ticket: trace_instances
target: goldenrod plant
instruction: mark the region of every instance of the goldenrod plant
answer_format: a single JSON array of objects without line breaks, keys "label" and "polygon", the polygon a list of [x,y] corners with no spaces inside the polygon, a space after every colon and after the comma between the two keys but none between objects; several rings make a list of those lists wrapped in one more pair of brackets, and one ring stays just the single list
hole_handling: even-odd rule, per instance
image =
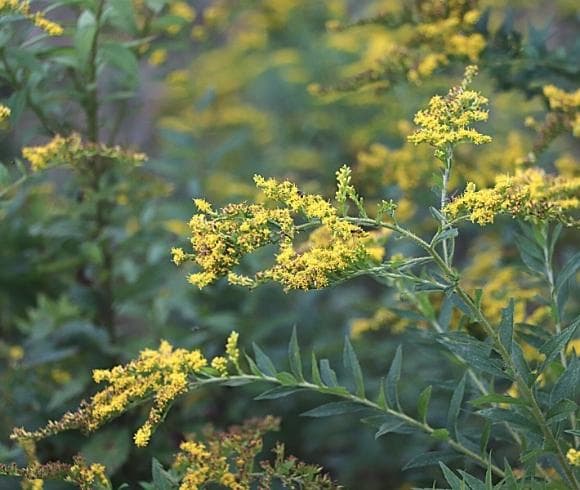
[{"label": "goldenrod plant", "polygon": [[[275,0],[198,2],[154,0],[0,1],[0,287],[0,455],[0,487],[108,489],[332,489],[337,488],[580,489],[580,435],[578,427],[580,169],[577,157],[579,106],[573,43],[566,43],[567,32],[578,27],[573,8],[564,0],[546,6],[487,0],[421,0],[416,2]],[[549,7],[555,12],[552,24],[536,27]]]}]

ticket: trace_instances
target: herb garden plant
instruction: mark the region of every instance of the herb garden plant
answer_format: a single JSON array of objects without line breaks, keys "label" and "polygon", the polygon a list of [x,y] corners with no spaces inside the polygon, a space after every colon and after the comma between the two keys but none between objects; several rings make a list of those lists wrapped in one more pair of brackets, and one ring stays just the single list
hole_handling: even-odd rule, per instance
[{"label": "herb garden plant", "polygon": [[[516,34],[489,30],[477,2],[456,0],[419,2],[353,22],[329,21],[327,28],[341,36],[356,29],[402,30],[400,45],[390,44],[378,66],[329,84],[308,84],[311,97],[336,97],[362,90],[393,90],[400,84],[419,90],[439,70],[447,70],[448,88],[434,87],[430,96],[419,97],[412,127],[401,123],[405,137],[398,150],[376,145],[360,155],[356,166],[339,166],[332,197],[287,179],[255,174],[246,198],[215,205],[202,195],[194,197],[194,214],[186,224],[171,216],[171,236],[163,232],[168,223],[152,209],[172,191],[164,177],[148,171],[146,154],[120,146],[119,139],[130,99],[136,95],[141,59],[160,65],[171,50],[178,52],[189,35],[198,40],[229,19],[227,1],[198,7],[204,20],[193,25],[197,12],[187,2],[81,0],[44,3],[45,11],[28,2],[0,1],[1,25],[0,78],[13,91],[0,108],[4,126],[35,117],[35,129],[49,141],[23,147],[12,168],[0,167],[1,220],[9,220],[26,186],[44,173],[63,172],[60,202],[67,212],[43,216],[57,240],[44,251],[56,265],[63,291],[79,290],[67,314],[90,318],[95,328],[73,330],[102,349],[90,386],[87,379],[67,401],[82,393],[85,399],[56,418],[13,429],[10,436],[18,463],[0,462],[0,475],[19,478],[25,489],[66,482],[82,488],[123,488],[123,475],[112,476],[104,463],[75,454],[67,462],[39,458],[43,446],[76,430],[92,438],[111,424],[140,420],[131,437],[138,455],[158,439],[174,437],[166,429],[172,409],[217,387],[238,392],[262,405],[312,392],[315,405],[300,415],[316,419],[322,427],[332,415],[359,422],[370,444],[404,433],[418,439],[426,448],[409,459],[404,469],[440,468],[434,488],[469,489],[580,489],[580,431],[578,426],[579,344],[580,318],[576,279],[579,271],[580,173],[574,157],[546,162],[555,140],[579,136],[580,92],[521,80],[517,88],[543,98],[545,119],[528,121],[535,140],[516,162],[504,162],[492,180],[479,174],[478,155],[498,137],[489,118],[490,99],[478,87],[478,69],[500,86],[517,84],[493,63],[509,64],[510,56],[524,64],[541,63],[536,56],[510,52]],[[275,359],[242,331],[230,331],[221,353],[211,346],[174,345],[166,340],[142,348],[131,361],[123,352],[122,311],[138,311],[161,290],[210,290],[224,286],[258,291],[274,284],[289,293],[336,287],[339,295],[364,278],[389,294],[388,308],[378,304],[373,318],[356,320],[343,343],[342,360],[299,342],[300,325],[288,328],[287,360]],[[277,443],[273,458],[262,452],[267,432],[280,430],[280,418],[252,418],[224,430],[210,427],[193,436],[180,433],[171,453],[153,457],[151,481],[139,487],[161,489],[341,488],[321,467],[300,462]],[[452,365],[453,377],[416,388],[407,366],[417,347],[430,349],[438,362]],[[513,244],[499,271],[479,270],[466,245],[491,243],[497,228],[509,231]],[[374,341],[364,360],[357,355],[359,336],[384,324],[398,325],[408,333],[390,356]],[[393,186],[393,169],[402,177],[399,187],[411,193],[366,197],[364,188],[368,169]],[[264,2],[260,10],[275,31],[291,9],[308,8],[301,2]],[[149,247],[152,241],[165,244],[164,261],[179,267],[156,284],[146,277],[160,269]],[[201,118],[195,131],[214,136],[222,130],[219,107],[213,117]],[[129,271],[125,257],[147,257],[143,270]],[[14,369],[24,355],[13,346],[9,352]],[[414,187],[425,181],[433,192],[427,198]],[[568,88],[573,75],[562,69],[557,75]],[[546,50],[543,70],[558,65]],[[62,26],[49,18],[62,8]],[[183,292],[176,305],[192,300]],[[63,261],[62,248],[76,258]],[[49,306],[66,316],[66,306]],[[381,160],[381,151],[399,161]],[[15,32],[24,24],[31,32]]]}]

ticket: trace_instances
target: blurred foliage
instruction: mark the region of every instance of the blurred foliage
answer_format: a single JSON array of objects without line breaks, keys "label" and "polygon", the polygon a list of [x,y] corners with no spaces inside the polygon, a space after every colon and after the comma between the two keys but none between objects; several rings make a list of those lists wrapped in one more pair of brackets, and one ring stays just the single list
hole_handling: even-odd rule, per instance
[{"label": "blurred foliage", "polygon": [[[35,429],[60,416],[94,393],[90,371],[125,362],[165,338],[184,349],[201,346],[211,357],[232,329],[240,331],[245,342],[257,341],[278,366],[284,364],[292,325],[298,325],[302,344],[323,358],[339,358],[345,335],[352,336],[369,388],[376,389],[399,343],[407,347],[400,391],[400,404],[414,408],[419,391],[432,384],[430,417],[439,422],[447,418],[447,403],[464,369],[433,339],[429,320],[434,309],[446,311],[441,299],[411,294],[362,277],[326,290],[284,293],[278,285],[267,285],[251,291],[221,283],[198,292],[171,263],[170,247],[186,245],[187,221],[195,211],[190,198],[203,196],[218,205],[256,199],[253,174],[297,181],[305,193],[333,194],[335,173],[345,162],[352,165],[354,182],[370,208],[384,199],[397,201],[397,217],[426,237],[438,229],[428,209],[439,201],[440,167],[429,148],[407,144],[414,114],[436,93],[444,92],[459,79],[466,64],[478,63],[481,73],[474,85],[490,99],[489,132],[495,139],[483,147],[464,145],[457,148],[450,186],[456,195],[471,181],[479,188],[493,185],[496,175],[537,166],[570,178],[579,176],[577,119],[550,98],[550,84],[571,93],[577,88],[579,53],[577,5],[570,1],[539,2],[491,0],[348,1],[272,0],[246,1],[87,0],[33,1],[26,12],[13,7],[26,2],[0,1],[0,103],[10,111],[0,111],[0,460],[24,466],[31,457],[9,439],[12,427]],[[251,387],[193,390],[174,407],[147,449],[134,449],[130,438],[140,424],[127,413],[88,438],[73,431],[38,443],[38,461],[70,461],[79,452],[87,463],[104,463],[115,485],[154,481],[162,466],[169,467],[185,433],[195,433],[210,421],[220,428],[272,412],[283,419],[278,437],[292,454],[319,464],[346,488],[393,488],[453,484],[449,471],[419,463],[402,469],[416,454],[439,450],[442,442],[417,435],[391,433],[377,441],[352,413],[319,421],[298,417],[321,396],[304,393],[267,402],[250,400],[261,391]],[[522,232],[513,220],[502,218],[483,235],[477,226],[465,225],[454,253],[468,290],[484,289],[483,307],[497,323],[511,296],[515,301],[514,319],[521,328],[526,359],[533,364],[540,357],[532,326],[550,323],[549,288],[526,270],[518,252]],[[58,157],[39,173],[24,159],[22,148],[44,145],[56,135],[77,133],[85,144],[145,152],[149,159],[141,165],[124,164],[102,153],[69,167]],[[577,251],[579,237],[576,229],[563,229],[554,261],[559,271]],[[507,433],[493,443],[494,458],[523,466]],[[455,309],[450,323],[481,339],[481,328]],[[578,316],[580,287],[571,279],[565,319]],[[271,265],[267,253],[258,252],[241,263],[248,272]],[[409,243],[390,238],[388,257],[413,256]],[[2,488],[19,488],[17,479],[2,478]],[[477,390],[468,382],[465,398],[474,397]],[[46,481],[46,489],[70,487]],[[470,466],[478,478],[486,472]],[[469,430],[481,433],[482,423]]]}]

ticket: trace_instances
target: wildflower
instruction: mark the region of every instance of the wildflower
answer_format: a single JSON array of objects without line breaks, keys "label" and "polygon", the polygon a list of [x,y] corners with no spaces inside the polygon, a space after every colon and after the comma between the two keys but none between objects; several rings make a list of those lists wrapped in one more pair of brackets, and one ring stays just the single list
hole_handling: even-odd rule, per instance
[{"label": "wildflower", "polygon": [[0,123],[6,120],[10,117],[11,113],[11,109],[1,104],[0,105]]},{"label": "wildflower", "polygon": [[227,376],[228,372],[227,365],[228,367],[228,359],[222,356],[217,356],[212,359],[211,363],[211,367],[218,371],[219,375],[223,377]]},{"label": "wildflower", "polygon": [[87,161],[90,161],[96,157],[111,159],[123,164],[139,165],[146,160],[146,154],[130,152],[123,150],[119,146],[109,147],[101,144],[83,143],[79,135],[75,133],[65,137],[58,135],[45,145],[23,148],[22,153],[24,157],[29,161],[33,171],[38,171],[53,165],[64,164],[72,165],[78,167]]},{"label": "wildflower", "polygon": [[488,100],[477,92],[467,89],[477,71],[477,67],[471,66],[466,69],[464,79],[460,86],[452,88],[445,97],[434,96],[430,101],[427,109],[419,111],[413,120],[420,128],[407,139],[414,144],[427,143],[436,148],[436,154],[439,158],[447,147],[466,140],[478,145],[492,141],[490,137],[482,134],[470,126],[473,122],[486,121],[489,113],[483,108],[487,105]]},{"label": "wildflower", "polygon": [[163,49],[155,49],[150,55],[148,61],[150,65],[154,66],[158,66],[164,64],[167,59],[167,50]]},{"label": "wildflower", "polygon": [[51,36],[60,36],[64,32],[62,26],[46,18],[42,13],[38,12],[34,13],[30,11],[30,1],[14,0],[0,0],[0,12],[9,11],[19,14],[31,21],[36,26]]},{"label": "wildflower", "polygon": [[[336,196],[342,213],[321,196],[302,193],[295,184],[287,181],[281,182],[259,176],[254,177],[255,184],[262,192],[265,202],[254,204],[230,204],[216,212],[205,200],[198,199],[194,201],[200,212],[189,221],[193,254],[183,254],[187,258],[191,257],[202,270],[189,276],[188,281],[201,289],[224,275],[231,283],[252,287],[262,281],[277,281],[287,289],[309,289],[327,287],[332,281],[340,279],[378,259],[382,254],[370,235],[357,226],[341,218],[340,214],[344,214],[347,198],[352,199],[362,211],[362,203],[350,181],[350,171],[345,166],[338,174],[338,188]],[[252,277],[238,274],[233,270],[245,256],[268,244],[276,244],[278,248],[272,268],[256,272]],[[295,248],[294,240],[302,229],[294,222],[306,218],[308,226],[316,229],[300,247]]]},{"label": "wildflower", "polygon": [[106,475],[106,469],[104,465],[96,463],[87,465],[83,458],[77,456],[74,461],[74,465],[72,465],[66,478],[67,481],[77,484],[81,489],[86,490],[102,487],[107,488],[111,488],[110,483]]},{"label": "wildflower", "polygon": [[580,466],[580,451],[572,448],[570,448],[567,453],[567,458],[570,464],[574,466]]},{"label": "wildflower", "polygon": [[539,221],[555,221],[570,225],[579,223],[570,215],[580,209],[580,177],[570,178],[549,175],[537,167],[518,172],[515,176],[504,175],[497,177],[495,186],[492,188],[477,190],[473,183],[468,183],[464,194],[447,205],[446,210],[452,218],[466,212],[472,222],[484,225],[493,223],[496,215],[507,214],[524,220]]},{"label": "wildflower", "polygon": [[238,342],[239,336],[238,332],[232,331],[229,336],[226,343],[226,353],[228,356],[229,360],[235,364],[237,364],[239,360],[240,354],[238,346]]},{"label": "wildflower", "polygon": [[171,249],[172,259],[172,260],[176,266],[178,266],[186,259],[186,255],[182,248],[175,248],[175,247]]}]

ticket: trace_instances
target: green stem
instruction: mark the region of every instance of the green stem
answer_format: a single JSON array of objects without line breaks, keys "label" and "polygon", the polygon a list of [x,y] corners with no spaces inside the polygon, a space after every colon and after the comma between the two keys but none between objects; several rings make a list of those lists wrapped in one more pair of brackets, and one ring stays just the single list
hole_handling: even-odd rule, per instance
[{"label": "green stem", "polygon": [[104,8],[105,0],[99,0],[95,14],[95,33],[93,37],[87,65],[86,96],[84,107],[87,121],[87,136],[90,141],[97,143],[99,140],[99,110],[97,70],[97,60],[99,39],[101,24],[101,20]]},{"label": "green stem", "polygon": [[[329,393],[325,391],[323,393],[339,397],[381,412],[398,419],[402,422],[411,427],[418,429],[427,434],[431,435],[437,430],[426,423],[416,420],[402,412],[399,412],[390,408],[382,406],[370,400],[348,393]],[[196,388],[208,385],[224,383],[230,381],[251,381],[256,382],[263,381],[283,386],[287,386],[278,379],[271,376],[261,376],[246,374],[235,375],[224,378],[213,378],[201,379],[192,384],[191,388]],[[484,468],[488,467],[491,463],[487,459],[472,451],[455,439],[449,438],[446,441],[453,449],[474,461]],[[321,393],[321,387],[315,384],[304,381],[291,385],[291,386],[315,391]],[[504,471],[496,465],[491,464],[491,471],[497,476],[501,478],[505,477]]]},{"label": "green stem", "polygon": [[[445,207],[447,203],[448,196],[447,195],[447,188],[449,184],[449,180],[453,161],[453,148],[449,144],[445,151],[444,170],[443,169],[440,203],[440,211],[442,218],[440,222],[441,226],[441,230],[445,230],[448,226],[448,223],[445,211]],[[451,259],[449,252],[447,238],[442,241],[443,258],[446,264],[450,265]]]},{"label": "green stem", "polygon": [[[543,239],[542,247],[544,262],[544,274],[549,290],[552,316],[554,320],[556,334],[560,334],[562,330],[562,326],[561,317],[558,305],[556,285],[553,264],[553,260],[550,241],[549,225],[542,226],[540,231]],[[559,354],[562,365],[566,370],[568,364],[564,348]],[[572,430],[576,430],[576,418],[572,412],[569,417]],[[576,447],[580,445],[580,438],[574,434],[573,438]]]}]

